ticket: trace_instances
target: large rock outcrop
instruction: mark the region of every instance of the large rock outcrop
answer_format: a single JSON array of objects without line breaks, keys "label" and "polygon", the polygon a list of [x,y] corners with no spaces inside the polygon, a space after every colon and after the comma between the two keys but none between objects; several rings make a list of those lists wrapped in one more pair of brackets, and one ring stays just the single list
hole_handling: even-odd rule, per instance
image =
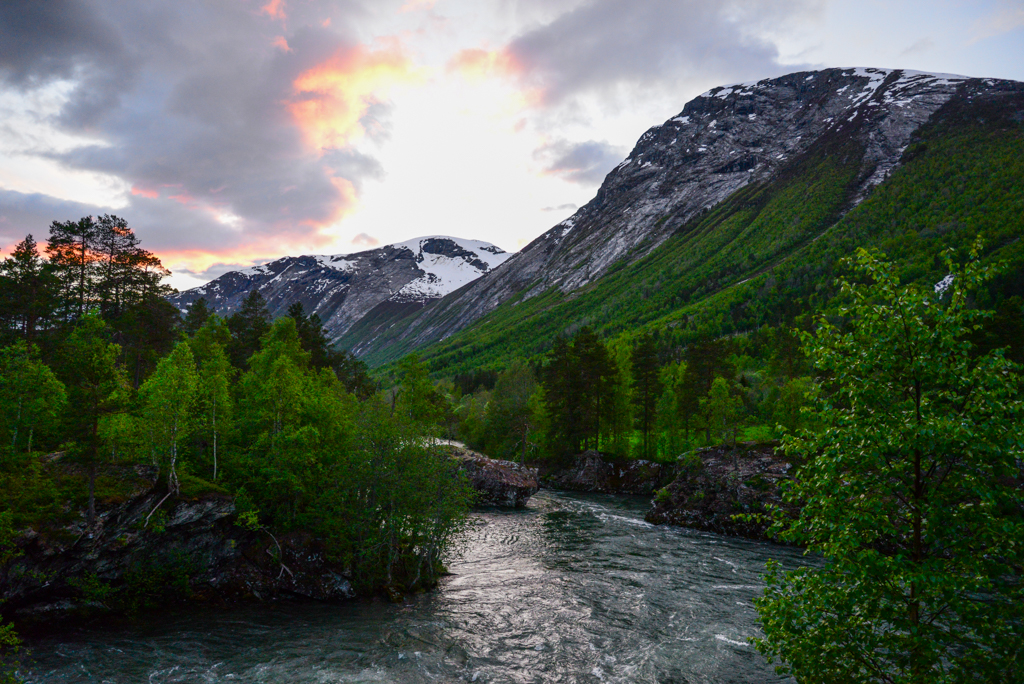
[{"label": "large rock outcrop", "polygon": [[613,461],[607,460],[598,451],[590,450],[576,457],[570,467],[547,474],[544,479],[545,486],[572,491],[619,494],[649,495],[669,479],[674,471],[672,467],[645,460]]},{"label": "large rock outcrop", "polygon": [[472,450],[453,445],[449,447],[452,458],[456,460],[476,491],[475,505],[521,508],[525,506],[529,498],[539,490],[538,469],[524,466],[514,462],[492,459]]},{"label": "large rock outcrop", "polygon": [[737,514],[764,514],[770,506],[787,508],[782,500],[779,484],[788,478],[791,464],[775,450],[775,446],[749,443],[733,447],[721,446],[698,450],[681,457],[676,478],[657,494],[652,508],[644,517],[649,523],[669,524],[711,532],[757,539],[768,539],[769,524],[764,521],[739,520],[734,518]]},{"label": "large rock outcrop", "polygon": [[[24,530],[17,540],[19,555],[5,571],[2,594],[5,611],[24,622],[63,618],[70,614],[131,608],[134,601],[153,600],[152,593],[167,601],[182,598],[216,600],[249,597],[293,596],[321,600],[340,600],[355,596],[345,569],[327,561],[321,545],[309,535],[291,534],[277,539],[265,530],[249,530],[235,525],[236,511],[232,497],[215,491],[164,499],[166,492],[158,483],[156,467],[142,466],[109,467],[100,473],[100,479],[111,478],[124,485],[121,492],[110,500],[98,501],[96,524],[88,527],[83,514],[66,524]],[[67,476],[82,475],[69,466]]]}]

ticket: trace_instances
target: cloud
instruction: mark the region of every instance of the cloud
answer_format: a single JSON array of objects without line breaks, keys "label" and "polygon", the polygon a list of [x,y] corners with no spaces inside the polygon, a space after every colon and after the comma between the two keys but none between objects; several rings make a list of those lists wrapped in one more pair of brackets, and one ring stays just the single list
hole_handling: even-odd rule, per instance
[{"label": "cloud", "polygon": [[540,210],[546,212],[554,212],[575,211],[578,207],[578,205],[572,203],[562,204],[563,205],[545,207]]},{"label": "cloud", "polygon": [[1019,0],[1003,0],[996,3],[996,7],[985,16],[976,20],[972,28],[969,44],[971,44],[1017,30],[1024,27],[1024,8]]},{"label": "cloud", "polygon": [[905,49],[900,54],[900,56],[907,56],[930,51],[935,47],[935,42],[928,36],[917,41]]},{"label": "cloud", "polygon": [[449,66],[468,72],[479,71],[515,76],[524,89],[539,92],[544,106],[558,105],[583,93],[611,94],[623,88],[631,96],[655,83],[661,89],[691,81],[714,79],[736,80],[780,74],[794,68],[780,64],[778,48],[764,36],[767,31],[795,17],[816,11],[824,0],[816,0],[712,3],[701,0],[589,0],[565,11],[546,24],[529,28],[498,51],[461,51]]},{"label": "cloud", "polygon": [[[316,248],[335,239],[328,229],[355,207],[363,181],[383,175],[379,162],[355,146],[360,139],[382,140],[387,137],[390,108],[385,98],[390,85],[414,77],[411,62],[395,39],[365,46],[347,21],[365,12],[355,1],[291,3],[254,0],[213,3],[196,0],[157,0],[150,2],[56,0],[52,2],[0,2],[0,83],[31,97],[36,90],[55,81],[70,82],[67,99],[50,124],[67,133],[98,142],[71,147],[34,148],[28,152],[72,168],[119,178],[132,190],[116,213],[129,221],[148,248],[169,259],[193,258],[190,268],[200,271],[228,255],[243,261],[255,255]],[[52,221],[108,211],[103,207],[44,201],[42,196],[7,196],[0,208],[8,213],[5,229],[21,233]]]},{"label": "cloud", "polygon": [[351,242],[354,246],[371,248],[379,245],[379,240],[376,238],[365,233],[360,233],[353,238]]},{"label": "cloud", "polygon": [[605,142],[594,141],[578,142],[559,140],[539,148],[533,156],[544,163],[544,173],[560,177],[570,182],[585,186],[595,186],[600,184],[608,173],[624,158],[628,151]]}]

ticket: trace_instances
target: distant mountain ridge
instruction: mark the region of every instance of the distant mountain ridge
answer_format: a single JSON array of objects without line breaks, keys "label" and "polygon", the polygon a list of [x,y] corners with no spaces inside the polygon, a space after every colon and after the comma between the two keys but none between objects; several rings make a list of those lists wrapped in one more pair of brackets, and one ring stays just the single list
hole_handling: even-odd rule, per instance
[{"label": "distant mountain ridge", "polygon": [[333,342],[376,307],[383,307],[397,315],[407,315],[471,282],[506,261],[511,255],[495,245],[482,241],[444,236],[426,236],[370,250],[349,254],[285,257],[260,265],[224,274],[209,283],[174,295],[169,299],[184,312],[198,299],[204,298],[218,314],[230,315],[254,288],[266,298],[272,316],[282,316],[293,303],[300,302],[307,313],[317,313]]}]

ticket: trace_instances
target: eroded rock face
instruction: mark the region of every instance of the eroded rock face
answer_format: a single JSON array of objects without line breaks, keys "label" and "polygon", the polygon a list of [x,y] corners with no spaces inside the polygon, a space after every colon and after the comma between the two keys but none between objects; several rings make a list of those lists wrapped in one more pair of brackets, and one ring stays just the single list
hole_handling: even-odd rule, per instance
[{"label": "eroded rock face", "polygon": [[740,444],[735,448],[722,446],[699,450],[680,460],[677,477],[658,496],[644,519],[655,524],[671,524],[705,531],[764,540],[769,539],[767,532],[769,525],[765,522],[734,520],[733,515],[747,513],[765,513],[769,505],[787,508],[781,498],[779,484],[787,478],[792,465],[776,451],[773,445]]},{"label": "eroded rock face", "polygon": [[146,525],[146,519],[166,494],[156,481],[157,469],[146,465],[117,468],[106,474],[133,485],[127,496],[116,502],[98,503],[96,524],[90,528],[83,517],[57,529],[25,530],[17,541],[21,555],[9,567],[1,588],[6,610],[22,621],[52,620],[83,612],[100,612],[122,608],[145,583],[176,584],[169,598],[203,598],[214,600],[251,597],[266,598],[287,595],[322,600],[339,600],[355,596],[345,569],[327,561],[319,544],[309,535],[294,534],[275,540],[267,531],[244,529],[234,524],[236,511],[232,497],[215,493],[166,500]]},{"label": "eroded rock face", "polygon": [[618,463],[605,460],[599,452],[591,450],[578,455],[570,468],[554,472],[545,478],[545,485],[553,488],[573,491],[620,494],[651,495],[671,474],[671,468],[658,463],[642,460],[637,460]]},{"label": "eroded rock face", "polygon": [[459,463],[477,493],[475,505],[496,506],[521,508],[525,506],[529,498],[539,490],[538,469],[523,466],[515,462],[492,459],[464,447],[450,446],[451,454]]}]

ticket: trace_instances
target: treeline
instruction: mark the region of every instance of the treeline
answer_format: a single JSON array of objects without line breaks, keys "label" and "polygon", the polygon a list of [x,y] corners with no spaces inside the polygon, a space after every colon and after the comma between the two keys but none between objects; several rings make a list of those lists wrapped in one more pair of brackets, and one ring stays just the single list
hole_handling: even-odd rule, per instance
[{"label": "treeline", "polygon": [[85,509],[89,526],[95,523],[98,503],[125,497],[134,464],[154,465],[167,496],[148,516],[146,525],[157,530],[175,497],[212,492],[232,493],[246,524],[278,532],[302,528],[323,541],[330,557],[347,565],[361,590],[404,590],[431,585],[442,571],[442,555],[464,519],[470,497],[463,477],[426,437],[431,429],[415,406],[416,384],[384,395],[353,355],[332,350],[320,319],[295,304],[285,316],[272,321],[262,296],[254,290],[237,312],[224,319],[199,299],[183,318],[165,299],[170,290],[159,282],[167,272],[119,217],[107,216],[53,224],[43,252],[29,235],[0,266],[0,528],[59,529]]},{"label": "treeline", "polygon": [[[443,432],[493,456],[521,460],[562,462],[590,448],[620,458],[638,458],[672,461],[683,452],[700,446],[747,440],[770,440],[801,426],[803,406],[812,387],[810,366],[799,350],[798,334],[789,328],[766,328],[747,335],[703,341],[678,349],[668,336],[652,334],[603,340],[590,327],[583,327],[570,337],[558,337],[550,351],[537,361],[514,360],[502,371],[480,371],[437,382],[432,391],[434,424]],[[426,364],[413,354],[397,366],[398,377],[408,378],[411,372],[427,377]]]}]

